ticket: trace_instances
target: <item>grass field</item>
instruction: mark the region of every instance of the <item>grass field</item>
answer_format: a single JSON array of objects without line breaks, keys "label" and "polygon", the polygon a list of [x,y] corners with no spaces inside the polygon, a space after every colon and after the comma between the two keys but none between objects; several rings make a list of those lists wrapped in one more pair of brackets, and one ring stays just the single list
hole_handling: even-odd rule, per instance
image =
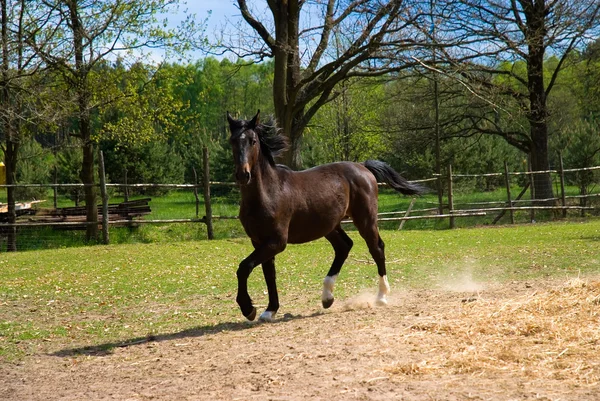
[{"label": "grass field", "polygon": [[[0,362],[15,362],[26,356],[64,346],[109,348],[144,337],[183,331],[199,327],[213,327],[243,320],[235,303],[236,280],[235,272],[239,263],[252,249],[244,237],[211,241],[195,241],[97,246],[0,254]],[[416,230],[406,231],[384,230],[381,235],[385,242],[390,282],[393,292],[408,287],[436,287],[453,280],[496,281],[523,280],[546,276],[570,277],[600,269],[600,219],[582,222],[566,222],[450,230]],[[309,244],[289,246],[276,260],[282,313],[319,309],[321,284],[334,254],[324,239]],[[377,280],[376,269],[363,242],[354,231],[350,233],[355,245],[337,283],[336,298],[345,298],[376,287]],[[250,277],[249,291],[259,309],[266,305],[265,285],[259,268]]]}]

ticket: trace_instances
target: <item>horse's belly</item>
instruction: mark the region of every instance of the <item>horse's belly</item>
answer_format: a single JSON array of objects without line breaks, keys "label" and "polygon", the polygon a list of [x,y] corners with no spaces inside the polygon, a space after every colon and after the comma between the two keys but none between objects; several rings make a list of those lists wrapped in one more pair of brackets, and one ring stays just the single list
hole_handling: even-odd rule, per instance
[{"label": "horse's belly", "polygon": [[335,229],[344,216],[344,213],[335,213],[327,215],[322,215],[300,216],[291,220],[288,231],[288,243],[303,243],[312,241],[323,237]]}]

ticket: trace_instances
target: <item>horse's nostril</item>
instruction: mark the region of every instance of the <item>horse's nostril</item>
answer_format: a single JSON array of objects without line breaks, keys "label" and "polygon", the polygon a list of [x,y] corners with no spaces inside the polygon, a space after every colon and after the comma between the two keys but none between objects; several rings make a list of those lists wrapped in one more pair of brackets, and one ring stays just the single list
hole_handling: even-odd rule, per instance
[{"label": "horse's nostril", "polygon": [[245,169],[240,169],[240,170],[236,172],[236,177],[237,181],[243,184],[247,184],[250,182],[251,178],[251,173],[249,170]]}]

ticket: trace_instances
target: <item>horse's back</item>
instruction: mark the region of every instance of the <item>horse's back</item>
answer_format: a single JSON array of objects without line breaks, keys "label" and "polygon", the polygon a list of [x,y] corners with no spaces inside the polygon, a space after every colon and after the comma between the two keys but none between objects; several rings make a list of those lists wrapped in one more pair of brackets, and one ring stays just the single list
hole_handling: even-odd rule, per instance
[{"label": "horse's back", "polygon": [[353,197],[359,194],[377,195],[377,181],[371,172],[360,163],[344,161],[346,162],[336,162],[317,166],[306,170],[298,171],[292,171],[288,169],[283,170],[291,186],[300,190],[305,194],[310,194],[315,195],[320,198],[330,195],[335,197],[347,192],[348,197]]},{"label": "horse's back", "polygon": [[293,204],[288,233],[290,243],[308,242],[326,235],[337,227],[344,217],[354,217],[357,213],[358,209],[362,208],[368,213],[377,212],[377,184],[375,178],[365,167],[358,163],[348,162],[336,162],[297,172],[293,172],[289,170],[280,170],[283,179],[286,196]]}]

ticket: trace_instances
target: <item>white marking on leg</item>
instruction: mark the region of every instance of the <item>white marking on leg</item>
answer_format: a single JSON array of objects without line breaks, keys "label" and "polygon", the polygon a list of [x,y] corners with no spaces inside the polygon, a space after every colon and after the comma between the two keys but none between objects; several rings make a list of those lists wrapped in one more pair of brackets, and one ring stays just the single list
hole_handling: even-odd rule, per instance
[{"label": "white marking on leg", "polygon": [[323,286],[322,301],[325,302],[329,301],[333,299],[333,290],[335,282],[338,276],[339,275],[336,275],[332,276],[326,276],[323,283]]},{"label": "white marking on leg", "polygon": [[261,321],[268,322],[272,322],[274,315],[275,317],[276,312],[269,311],[265,311],[260,315],[259,320]]},{"label": "white marking on leg", "polygon": [[380,276],[379,281],[379,289],[377,297],[377,304],[382,305],[387,305],[387,294],[389,294],[390,290],[390,288],[387,277],[385,274],[384,276]]}]

